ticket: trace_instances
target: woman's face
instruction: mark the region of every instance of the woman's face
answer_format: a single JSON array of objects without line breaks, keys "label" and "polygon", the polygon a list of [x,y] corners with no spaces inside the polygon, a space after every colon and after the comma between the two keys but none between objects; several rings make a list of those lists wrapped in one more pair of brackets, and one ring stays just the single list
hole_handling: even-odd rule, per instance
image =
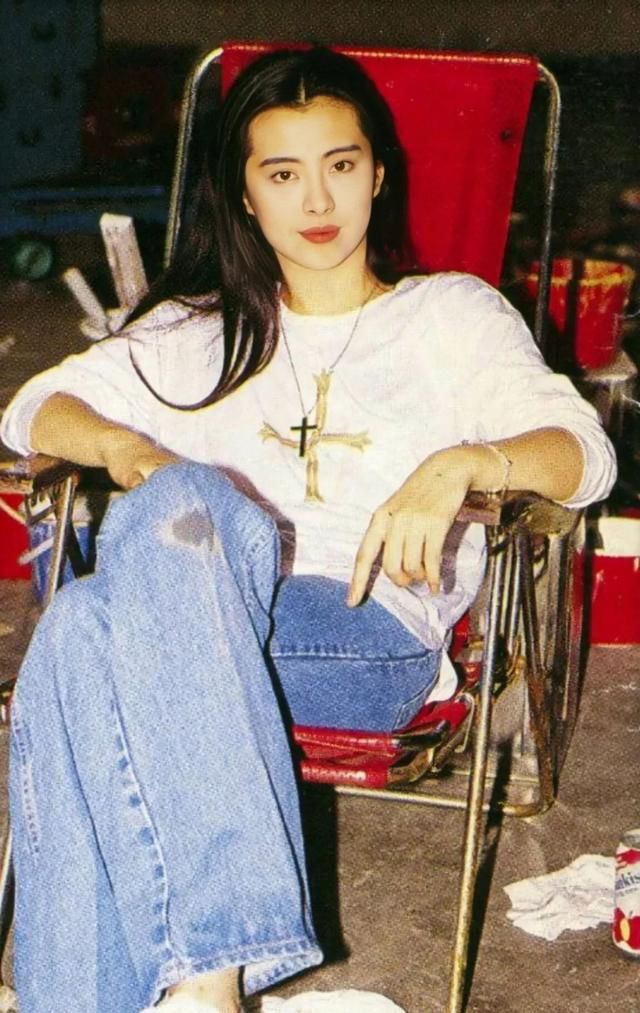
[{"label": "woman's face", "polygon": [[335,268],[358,253],[364,254],[372,200],[380,188],[384,173],[382,164],[374,162],[370,143],[361,130],[356,112],[351,105],[335,99],[319,97],[299,108],[279,107],[257,114],[249,129],[249,157],[246,164],[244,204],[248,213],[255,216],[264,236],[274,250],[286,278],[288,267],[324,270]]}]

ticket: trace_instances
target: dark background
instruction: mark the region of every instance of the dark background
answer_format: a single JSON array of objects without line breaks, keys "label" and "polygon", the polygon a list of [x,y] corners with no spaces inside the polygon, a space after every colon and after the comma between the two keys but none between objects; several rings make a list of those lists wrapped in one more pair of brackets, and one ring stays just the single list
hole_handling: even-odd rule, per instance
[{"label": "dark background", "polygon": [[[635,214],[619,204],[622,189],[637,186],[640,209],[640,55],[640,0],[537,0],[437,0],[431,3],[417,0],[330,0],[264,0],[260,3],[154,0],[3,0],[0,8],[0,223],[3,187],[61,180],[79,188],[96,182],[169,183],[174,151],[180,95],[188,69],[198,55],[227,38],[257,39],[468,50],[517,51],[536,54],[557,76],[563,96],[562,136],[555,222],[556,252],[597,250],[598,242],[637,261],[640,233]],[[516,207],[533,228],[538,202],[537,191],[530,185],[526,151],[523,180]],[[60,214],[60,230],[71,231],[72,222]],[[534,128],[534,155],[540,152],[540,136]]]},{"label": "dark background", "polygon": [[607,225],[611,201],[622,186],[640,177],[640,56],[640,3],[636,0],[451,0],[391,0],[324,2],[320,0],[264,0],[254,3],[185,0],[179,4],[141,0],[104,0],[102,7],[102,38],[104,44],[169,44],[201,51],[225,38],[313,40],[324,42],[472,50],[517,51],[537,54],[560,79],[564,104],[558,225],[596,229]]}]

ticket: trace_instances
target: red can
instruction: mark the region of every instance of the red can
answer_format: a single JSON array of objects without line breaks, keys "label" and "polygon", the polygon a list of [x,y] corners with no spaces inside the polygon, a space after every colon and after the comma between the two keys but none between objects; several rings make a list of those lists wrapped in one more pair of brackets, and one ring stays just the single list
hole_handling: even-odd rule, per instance
[{"label": "red can", "polygon": [[612,937],[615,944],[625,955],[640,959],[640,828],[626,832],[622,837],[616,853],[615,895]]}]

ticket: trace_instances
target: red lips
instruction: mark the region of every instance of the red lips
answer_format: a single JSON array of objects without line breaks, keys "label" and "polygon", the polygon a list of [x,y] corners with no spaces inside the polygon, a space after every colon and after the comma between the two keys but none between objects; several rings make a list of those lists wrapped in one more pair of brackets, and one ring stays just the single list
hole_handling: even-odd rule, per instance
[{"label": "red lips", "polygon": [[319,228],[313,228],[300,232],[300,235],[307,240],[317,244],[329,242],[336,238],[340,230],[338,226],[328,226]]}]

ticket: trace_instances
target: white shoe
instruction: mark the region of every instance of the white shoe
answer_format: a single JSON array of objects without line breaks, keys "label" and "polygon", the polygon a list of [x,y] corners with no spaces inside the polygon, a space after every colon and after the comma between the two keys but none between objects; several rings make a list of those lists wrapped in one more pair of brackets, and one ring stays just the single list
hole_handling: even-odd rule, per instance
[{"label": "white shoe", "polygon": [[214,1013],[215,1009],[210,1003],[206,1003],[198,999],[187,996],[174,995],[163,1000],[156,1006],[152,1008],[146,1008],[140,1013]]},{"label": "white shoe", "polygon": [[315,991],[303,993],[288,999],[267,996],[262,999],[261,1013],[405,1013],[400,1007],[384,996],[367,991],[351,990],[340,990],[328,992]]}]

